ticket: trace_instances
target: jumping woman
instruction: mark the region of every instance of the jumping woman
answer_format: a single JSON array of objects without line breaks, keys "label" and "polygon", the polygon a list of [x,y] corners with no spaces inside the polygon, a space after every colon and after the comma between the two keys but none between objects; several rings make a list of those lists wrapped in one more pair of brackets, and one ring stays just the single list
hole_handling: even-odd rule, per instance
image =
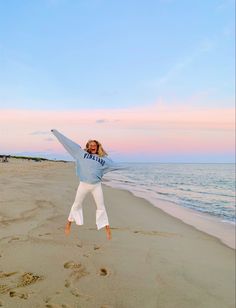
[{"label": "jumping woman", "polygon": [[96,214],[96,224],[98,230],[105,227],[107,239],[111,240],[111,232],[107,214],[104,203],[103,193],[101,183],[102,178],[105,173],[116,170],[123,169],[122,165],[115,164],[112,160],[107,157],[108,155],[100,143],[96,140],[90,140],[88,141],[84,150],[77,144],[63,135],[55,129],[50,130],[58,140],[75,160],[76,162],[76,173],[80,180],[75,199],[70,211],[68,219],[65,228],[65,234],[69,236],[72,222],[74,222],[78,225],[83,225],[83,216],[82,203],[87,193],[91,192],[94,198],[97,207]]}]

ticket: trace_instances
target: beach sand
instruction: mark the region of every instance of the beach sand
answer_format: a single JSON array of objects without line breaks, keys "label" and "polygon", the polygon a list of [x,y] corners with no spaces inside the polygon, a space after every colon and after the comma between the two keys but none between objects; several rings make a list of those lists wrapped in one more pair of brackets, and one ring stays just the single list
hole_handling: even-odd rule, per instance
[{"label": "beach sand", "polygon": [[73,224],[71,234],[68,238],[64,233],[64,226],[74,199],[78,183],[73,163],[53,162],[39,162],[11,159],[9,163],[0,163],[0,307],[32,307],[133,308],[195,308],[218,308],[235,307],[235,251],[223,244],[217,239],[192,227],[154,207],[148,201],[134,196],[129,192],[103,186],[106,206],[112,230],[112,240],[107,241],[104,229],[97,232],[95,222],[95,205],[91,195],[84,200],[84,211],[85,225],[80,227]]}]

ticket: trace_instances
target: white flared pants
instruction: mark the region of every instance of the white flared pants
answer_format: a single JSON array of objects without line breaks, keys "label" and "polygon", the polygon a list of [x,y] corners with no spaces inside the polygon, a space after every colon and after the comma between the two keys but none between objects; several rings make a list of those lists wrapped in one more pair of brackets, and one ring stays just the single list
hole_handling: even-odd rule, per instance
[{"label": "white flared pants", "polygon": [[74,203],[73,203],[68,219],[69,221],[73,222],[75,221],[77,225],[83,225],[83,214],[82,203],[86,195],[90,192],[91,192],[95,201],[97,207],[96,214],[96,222],[97,228],[98,230],[109,224],[107,215],[104,203],[104,201],[101,183],[91,184],[83,182],[80,182],[77,191]]}]

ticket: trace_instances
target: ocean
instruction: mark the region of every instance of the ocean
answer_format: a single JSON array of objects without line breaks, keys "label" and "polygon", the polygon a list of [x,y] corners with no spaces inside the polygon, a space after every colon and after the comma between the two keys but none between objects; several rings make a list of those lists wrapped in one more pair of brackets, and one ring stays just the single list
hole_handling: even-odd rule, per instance
[{"label": "ocean", "polygon": [[169,201],[168,203],[163,203],[168,207],[174,204],[180,208],[184,208],[209,217],[215,218],[219,221],[229,224],[235,224],[236,219],[235,210],[235,164],[231,163],[224,164],[210,163],[212,164],[201,163],[197,164],[185,163],[126,163],[127,169],[109,173],[104,178],[105,184],[114,187],[128,190],[134,194],[150,201],[154,206],[158,206],[160,200]]}]

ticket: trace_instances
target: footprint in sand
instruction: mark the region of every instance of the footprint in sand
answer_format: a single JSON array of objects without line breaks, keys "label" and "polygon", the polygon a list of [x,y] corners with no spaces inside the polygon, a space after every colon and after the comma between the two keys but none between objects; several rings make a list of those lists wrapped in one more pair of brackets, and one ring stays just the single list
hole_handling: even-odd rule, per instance
[{"label": "footprint in sand", "polygon": [[99,273],[100,276],[108,276],[110,274],[108,270],[105,268],[100,268]]},{"label": "footprint in sand", "polygon": [[10,291],[9,294],[10,297],[18,297],[22,299],[28,299],[28,294],[26,293],[21,293],[13,291]]},{"label": "footprint in sand", "polygon": [[86,270],[86,268],[80,263],[76,263],[73,261],[69,261],[65,263],[64,264],[64,268],[72,270],[70,274],[71,281],[70,279],[66,279],[65,282],[64,286],[70,290],[71,294],[75,296],[76,297],[83,297],[87,299],[87,300],[92,297],[91,296],[80,293],[77,288],[72,288],[70,287],[74,284],[72,283],[75,282],[80,279],[80,278],[89,274]]},{"label": "footprint in sand", "polygon": [[7,242],[10,243],[13,241],[17,241],[20,240],[20,237],[13,237]]},{"label": "footprint in sand", "polygon": [[4,238],[6,242],[7,240],[7,243],[10,243],[20,241],[24,241],[28,239],[28,236],[21,235],[19,236],[15,236],[11,237],[10,235],[10,237],[2,238],[2,241]]},{"label": "footprint in sand", "polygon": [[70,275],[72,277],[76,280],[78,280],[82,277],[87,276],[89,274],[86,270],[85,267],[79,267],[81,268],[74,269]]},{"label": "footprint in sand", "polygon": [[65,281],[65,287],[68,288],[69,288],[71,284],[70,281],[66,280]]},{"label": "footprint in sand", "polygon": [[4,294],[9,292],[11,289],[11,287],[5,284],[1,284],[0,287],[0,294]]},{"label": "footprint in sand", "polygon": [[76,263],[72,261],[67,261],[69,262],[64,263],[64,268],[69,269],[73,269],[82,267],[81,266],[81,264],[80,263]]},{"label": "footprint in sand", "polygon": [[52,299],[50,297],[46,297],[44,300],[44,301],[46,304]]},{"label": "footprint in sand", "polygon": [[81,295],[77,289],[71,289],[71,291],[70,291],[72,295],[74,295],[76,297],[80,297]]},{"label": "footprint in sand", "polygon": [[18,272],[11,272],[7,273],[3,272],[0,272],[0,278],[10,277],[11,276],[16,274]]},{"label": "footprint in sand", "polygon": [[178,235],[175,233],[162,232],[158,231],[148,231],[140,230],[136,230],[132,232],[136,234],[149,235],[155,236],[168,237],[172,237]]},{"label": "footprint in sand", "polygon": [[20,281],[17,285],[17,287],[23,287],[34,283],[43,279],[43,277],[41,276],[36,275],[32,273],[29,272],[24,274],[20,277]]},{"label": "footprint in sand", "polygon": [[94,245],[94,250],[99,250],[101,247],[102,246]]},{"label": "footprint in sand", "polygon": [[52,299],[51,298],[47,298],[44,300],[46,304],[45,307],[52,308],[71,308],[69,305],[65,304],[60,304],[50,303],[48,302]]},{"label": "footprint in sand", "polygon": [[90,257],[91,253],[87,253],[85,254],[82,255],[87,258]]},{"label": "footprint in sand", "polygon": [[71,289],[71,291],[70,291],[72,295],[74,295],[76,297],[82,297],[86,299],[87,300],[91,299],[92,297],[92,296],[84,294],[80,292],[79,291],[78,289],[74,288],[75,289]]},{"label": "footprint in sand", "polygon": [[51,233],[47,232],[49,233],[39,234],[37,235],[41,236],[39,237],[47,235],[51,235]]},{"label": "footprint in sand", "polygon": [[70,275],[72,277],[77,280],[84,276],[88,275],[89,274],[86,270],[85,267],[83,267],[81,263],[76,263],[72,261],[69,261],[64,264],[64,268],[68,269],[72,269],[72,271]]}]

